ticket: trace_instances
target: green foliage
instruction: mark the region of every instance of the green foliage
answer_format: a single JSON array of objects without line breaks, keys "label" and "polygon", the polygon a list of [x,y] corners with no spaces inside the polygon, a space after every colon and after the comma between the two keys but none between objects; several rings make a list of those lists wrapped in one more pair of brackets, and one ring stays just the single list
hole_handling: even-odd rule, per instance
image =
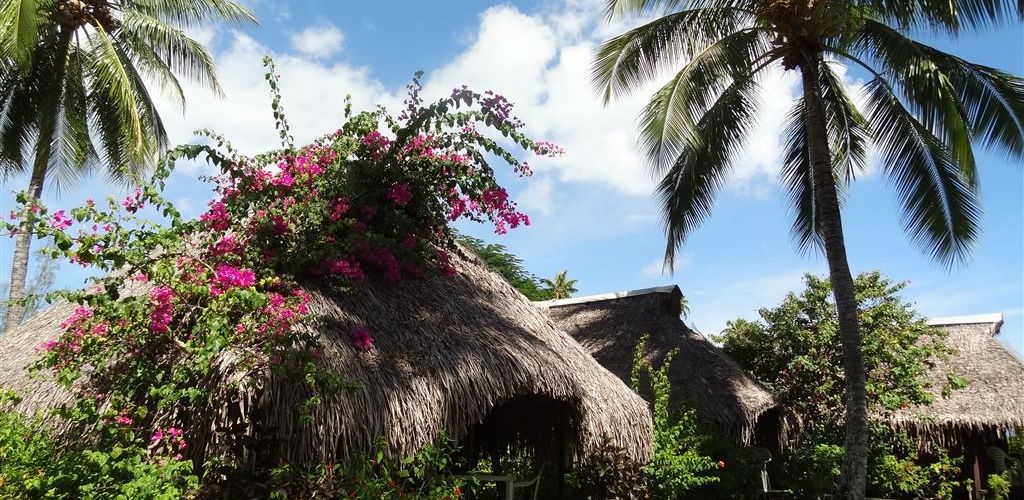
[{"label": "green foliage", "polygon": [[63,443],[53,438],[49,430],[38,420],[28,420],[12,409],[19,399],[13,392],[0,390],[0,498],[38,498],[67,499],[90,498],[130,498],[174,499],[189,497],[198,490],[199,480],[193,472],[191,462],[171,455],[170,450],[149,449],[149,444],[117,426],[101,423],[94,433],[79,440]]},{"label": "green foliage", "polygon": [[695,411],[691,409],[675,414],[670,409],[671,382],[667,371],[677,351],[670,351],[665,357],[662,366],[655,368],[644,356],[648,336],[644,335],[636,347],[631,382],[633,389],[639,391],[641,378],[645,373],[649,378],[654,396],[653,413],[653,426],[654,436],[652,460],[645,468],[653,497],[657,499],[685,498],[686,492],[697,487],[719,481],[718,477],[711,472],[720,467],[719,463],[702,453],[701,449],[706,445],[710,438],[700,432]]},{"label": "green foliage", "polygon": [[792,450],[781,465],[779,470],[783,473],[777,477],[773,477],[773,486],[783,485],[793,490],[797,498],[815,498],[824,493],[833,491],[836,482],[840,475],[840,468],[843,455],[843,446],[834,444],[806,443]]},{"label": "green foliage", "polygon": [[[838,319],[828,280],[805,274],[805,289],[798,295],[791,292],[778,307],[760,310],[761,321],[736,320],[729,323],[720,340],[726,353],[748,369],[801,415],[816,416],[806,422],[810,431],[835,426],[842,414],[844,389],[841,365]],[[877,272],[858,275],[854,282],[863,336],[869,407],[874,411],[890,411],[914,405],[929,404],[934,398],[934,392],[953,389],[947,386],[933,387],[927,377],[928,371],[938,361],[949,355],[943,331],[929,327],[899,295],[905,284],[895,284]]]},{"label": "green foliage", "polygon": [[611,500],[624,499],[645,500],[651,498],[648,474],[644,466],[629,457],[625,450],[612,444],[606,437],[602,444],[585,457],[573,470],[570,481],[575,490],[575,497],[590,500]]},{"label": "green foliage", "polygon": [[539,279],[524,268],[522,259],[509,252],[505,246],[500,244],[486,243],[482,240],[474,237],[463,235],[457,235],[457,241],[467,247],[491,269],[499,274],[510,284],[528,298],[533,301],[547,300],[552,298],[550,291],[542,288]]},{"label": "green foliage", "polygon": [[987,480],[988,490],[992,500],[1008,500],[1011,487],[1010,475],[1010,471],[1005,471],[999,474],[991,474],[987,476]]},{"label": "green foliage", "polygon": [[578,291],[576,285],[578,280],[568,278],[566,269],[555,275],[552,279],[541,278],[540,283],[545,287],[544,291],[548,294],[551,299],[563,299],[572,297]]},{"label": "green foliage", "polygon": [[454,440],[442,434],[435,443],[424,446],[413,455],[402,459],[391,458],[386,452],[387,444],[381,439],[373,451],[353,458],[344,464],[322,464],[313,468],[300,469],[289,465],[283,465],[271,471],[270,498],[277,499],[300,498],[352,498],[381,500],[407,498],[430,500],[445,500],[459,498],[467,489],[466,481],[453,478],[455,461],[458,455],[458,448]]},{"label": "green foliage", "polygon": [[[789,294],[778,307],[760,310],[761,321],[738,320],[730,322],[720,339],[726,352],[754,374],[803,418],[804,434],[801,444],[778,465],[780,474],[772,483],[808,497],[832,492],[839,475],[842,447],[844,380],[842,376],[838,319],[828,280],[807,275],[803,292]],[[964,387],[968,381],[950,372],[945,383],[935,388],[927,375],[937,362],[949,356],[944,332],[929,327],[899,295],[905,284],[895,284],[877,272],[858,275],[855,282],[867,374],[868,405],[871,411],[882,413],[933,402],[936,393],[946,393]],[[948,498],[955,487],[959,458],[952,458],[942,449],[926,457],[918,453],[916,443],[903,434],[879,425],[872,425],[869,458],[868,491],[873,496],[907,498]]]}]

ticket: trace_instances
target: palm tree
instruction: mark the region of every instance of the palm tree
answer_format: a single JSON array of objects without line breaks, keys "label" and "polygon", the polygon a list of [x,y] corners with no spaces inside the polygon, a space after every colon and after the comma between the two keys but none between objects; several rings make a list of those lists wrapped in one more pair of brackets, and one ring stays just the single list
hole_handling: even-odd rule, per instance
[{"label": "palm tree", "polygon": [[[101,164],[112,179],[131,183],[152,164],[167,142],[166,132],[146,83],[154,82],[183,109],[185,99],[177,76],[189,78],[220,92],[212,59],[207,50],[184,31],[208,21],[222,20],[237,24],[256,21],[247,9],[231,0],[4,0],[0,8],[0,175],[6,180],[13,175],[30,173],[27,194],[33,200],[38,199],[48,178],[56,174],[56,188],[71,183],[79,175]],[[26,273],[32,236],[29,230],[31,212],[25,212],[25,223],[16,238],[5,327],[8,331],[22,320]]]},{"label": "palm tree", "polygon": [[[609,18],[652,12],[665,15],[603,43],[593,66],[593,80],[606,101],[633,92],[671,68],[682,67],[654,96],[640,114],[641,144],[655,174],[662,177],[658,187],[667,233],[666,264],[671,267],[675,251],[710,213],[715,195],[725,180],[757,117],[762,78],[773,65],[800,73],[803,95],[794,103],[785,132],[785,154],[781,177],[792,204],[794,237],[800,249],[825,249],[838,310],[846,384],[845,451],[839,488],[840,498],[864,498],[868,438],[864,367],[853,284],[846,253],[840,211],[844,188],[864,169],[870,144],[876,148],[879,164],[903,207],[903,224],[913,240],[935,259],[949,265],[965,262],[977,237],[980,214],[973,144],[999,149],[1014,159],[1024,158],[1024,81],[1019,77],[970,62],[908,38],[907,31],[934,30],[956,35],[1022,17],[1018,3],[1012,0],[939,2],[900,0],[841,1],[837,0],[609,0]],[[858,66],[871,78],[863,90],[863,111],[855,105],[836,70],[836,64]]]},{"label": "palm tree", "polygon": [[543,278],[539,280],[545,287],[550,299],[562,299],[569,298],[578,291],[575,287],[578,280],[567,278],[567,270],[563,270],[555,275],[553,280]]}]

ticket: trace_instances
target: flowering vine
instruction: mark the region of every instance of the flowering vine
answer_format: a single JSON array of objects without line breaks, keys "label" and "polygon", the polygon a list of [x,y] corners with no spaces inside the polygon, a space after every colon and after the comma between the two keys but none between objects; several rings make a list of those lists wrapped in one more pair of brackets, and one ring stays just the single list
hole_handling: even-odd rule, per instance
[{"label": "flowering vine", "polygon": [[[342,128],[296,149],[280,107],[277,78],[268,58],[272,104],[284,149],[250,157],[239,155],[224,138],[210,131],[200,131],[212,144],[190,144],[169,151],[150,182],[122,200],[108,199],[104,209],[91,200],[84,206],[51,214],[36,200],[19,195],[37,236],[55,238],[54,254],[107,274],[86,290],[58,294],[80,306],[61,326],[64,334],[39,346],[42,357],[36,368],[51,370],[84,401],[109,401],[117,404],[88,404],[78,420],[85,425],[103,420],[119,427],[119,435],[131,435],[154,456],[179,460],[189,452],[188,442],[197,424],[186,417],[215,397],[201,388],[219,357],[230,350],[252,374],[278,369],[329,389],[347,387],[347,383],[319,366],[319,341],[308,325],[316,325],[302,282],[315,278],[358,294],[357,284],[371,278],[396,283],[430,273],[455,274],[450,255],[457,250],[449,223],[461,219],[490,222],[498,234],[530,223],[498,182],[489,160],[497,158],[523,177],[531,168],[503,146],[511,144],[540,157],[562,154],[556,145],[524,136],[522,122],[511,114],[512,104],[493,91],[480,94],[462,86],[448,97],[425,106],[419,95],[418,73],[400,116],[392,118],[383,108],[353,115],[348,104]],[[216,197],[197,220],[186,221],[160,193],[176,161],[203,157],[220,171],[213,178]],[[353,324],[349,339],[356,354],[374,349],[377,333]],[[0,228],[14,234],[20,222],[4,222]],[[162,223],[143,219],[143,215],[162,215]]]}]

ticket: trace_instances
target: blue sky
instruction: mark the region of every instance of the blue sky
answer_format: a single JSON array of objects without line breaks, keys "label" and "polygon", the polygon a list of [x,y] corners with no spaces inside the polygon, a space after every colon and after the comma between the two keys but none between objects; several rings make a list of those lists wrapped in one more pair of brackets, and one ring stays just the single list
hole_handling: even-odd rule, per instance
[{"label": "blue sky", "polygon": [[[716,333],[729,319],[754,317],[758,308],[776,304],[787,291],[798,289],[803,272],[826,273],[821,256],[800,254],[789,237],[790,218],[776,179],[779,154],[778,129],[798,86],[792,75],[778,74],[766,82],[765,110],[759,128],[718,200],[712,218],[683,246],[674,277],[660,274],[664,240],[658,208],[650,194],[652,183],[636,151],[636,113],[650,92],[603,107],[588,87],[587,70],[596,44],[629,26],[605,24],[598,3],[578,0],[495,3],[472,0],[451,0],[444,3],[396,1],[359,2],[254,0],[250,2],[263,26],[240,31],[213,25],[196,33],[215,52],[227,96],[223,100],[191,88],[185,116],[164,105],[172,142],[189,141],[191,130],[208,126],[222,132],[250,153],[276,144],[260,59],[267,52],[275,57],[282,77],[285,108],[300,141],[338,127],[344,95],[351,94],[358,109],[380,102],[395,109],[414,70],[424,69],[427,95],[439,96],[464,83],[479,89],[493,89],[511,98],[532,135],[562,143],[568,153],[555,161],[534,163],[536,175],[525,181],[507,177],[511,192],[531,216],[533,226],[498,237],[483,227],[461,226],[465,232],[507,245],[535,274],[547,276],[566,268],[578,280],[581,295],[677,283],[691,299],[691,321],[704,333]],[[870,173],[856,182],[844,212],[849,260],[854,271],[880,270],[895,279],[910,281],[904,295],[927,317],[1002,312],[1007,319],[1000,339],[1019,353],[1024,351],[1024,183],[1021,166],[984,151],[978,155],[985,212],[982,236],[970,264],[950,271],[933,262],[909,241],[900,227],[898,207],[882,175]],[[1020,25],[953,40],[924,36],[927,42],[976,62],[995,66],[1019,75],[1024,73],[1024,33]],[[200,165],[182,165],[170,184],[170,195],[187,215],[199,215],[210,195],[196,178],[207,171]],[[68,207],[118,189],[95,177],[84,179],[75,191],[46,192],[49,205]],[[24,187],[25,179],[11,179],[3,185],[0,208],[6,214],[14,191]],[[83,273],[67,267],[60,274],[61,286],[79,286]],[[11,243],[0,242],[0,273],[8,277]],[[845,77],[853,88],[862,82],[863,75],[852,69]]]}]

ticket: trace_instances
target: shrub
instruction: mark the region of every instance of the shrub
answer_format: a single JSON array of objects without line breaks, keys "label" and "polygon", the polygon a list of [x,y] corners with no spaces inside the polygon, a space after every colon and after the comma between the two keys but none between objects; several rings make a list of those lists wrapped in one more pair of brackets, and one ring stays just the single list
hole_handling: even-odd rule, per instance
[{"label": "shrub", "polygon": [[382,500],[404,498],[414,498],[428,500],[445,500],[459,498],[465,491],[467,482],[453,478],[453,468],[458,450],[455,442],[447,436],[441,435],[436,442],[425,446],[412,456],[400,460],[390,457],[385,451],[387,445],[383,440],[379,441],[374,452],[357,456],[343,464],[323,464],[310,468],[298,468],[283,464],[271,471],[271,498],[277,499],[298,498],[350,498]]},{"label": "shrub", "polygon": [[713,472],[724,465],[701,452],[701,448],[707,445],[710,437],[700,432],[695,411],[690,409],[674,414],[670,410],[671,381],[668,376],[668,370],[676,353],[675,349],[669,352],[660,367],[656,368],[646,360],[644,354],[648,336],[644,335],[635,349],[631,384],[634,390],[639,392],[641,376],[646,373],[650,381],[654,399],[652,412],[654,437],[652,459],[645,469],[654,498],[661,499],[684,498],[684,493],[693,488],[720,481]]},{"label": "shrub", "polygon": [[642,464],[630,458],[623,449],[614,445],[606,438],[600,447],[590,453],[575,467],[570,480],[576,490],[576,497],[591,500],[633,499],[642,500],[650,498],[647,472]]},{"label": "shrub", "polygon": [[1004,471],[1003,473],[997,474],[992,474],[987,476],[987,480],[988,490],[991,495],[992,500],[1008,500],[1011,487],[1010,475],[1009,471]]},{"label": "shrub", "polygon": [[182,460],[166,452],[161,454],[157,448],[149,450],[147,444],[119,428],[101,425],[90,439],[76,440],[65,443],[55,440],[38,419],[27,419],[12,409],[19,399],[13,392],[0,390],[0,498],[61,498],[72,499],[88,497],[174,499],[186,497],[195,492],[198,486],[198,477],[192,472],[192,462]]}]

